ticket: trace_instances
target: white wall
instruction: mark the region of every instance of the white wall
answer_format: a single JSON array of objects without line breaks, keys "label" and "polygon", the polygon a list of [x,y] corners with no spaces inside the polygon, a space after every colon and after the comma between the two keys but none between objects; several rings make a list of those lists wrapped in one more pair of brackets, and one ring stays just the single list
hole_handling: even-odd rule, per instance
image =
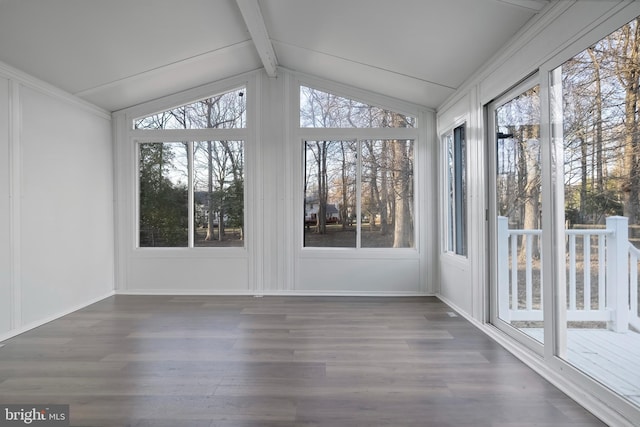
[{"label": "white wall", "polygon": [[301,256],[298,265],[298,279],[294,284],[294,289],[301,292],[339,294],[388,294],[392,295],[419,294],[424,292],[420,284],[419,265],[417,254],[406,258],[387,259],[376,259],[375,257],[355,258],[345,255],[336,254],[332,257],[311,255]]},{"label": "white wall", "polygon": [[[440,191],[439,208],[439,238],[434,240],[434,248],[437,252],[440,272],[439,295],[447,301],[454,301],[459,309],[471,314],[473,305],[471,261],[476,255],[472,248],[477,235],[467,223],[467,240],[468,254],[465,256],[444,252],[444,241],[447,232],[444,219],[446,215],[447,204],[446,193],[446,164],[443,158],[442,141],[440,136],[463,124],[466,130],[466,153],[467,163],[478,159],[469,156],[473,142],[470,131],[473,126],[470,120],[471,116],[469,112],[471,107],[469,96],[465,94],[445,110],[439,110],[437,119],[438,135],[438,187]],[[467,179],[467,203],[469,202],[472,191],[472,179]],[[473,211],[467,210],[467,221],[470,222],[473,218]]]},{"label": "white wall", "polygon": [[[428,206],[434,206],[429,150],[433,140],[435,114],[410,104],[322,81],[327,86],[343,96],[351,96],[390,107],[399,106],[401,111],[408,110],[420,119],[420,130],[410,132],[418,140],[416,151],[416,228],[418,232],[416,249],[355,250],[302,248],[302,139],[297,112],[298,79],[314,79],[285,70],[279,70],[278,79],[269,78],[262,72],[250,73],[114,113],[114,127],[117,137],[117,155],[118,291],[124,293],[302,294],[424,295],[432,291],[430,238],[435,228],[432,215],[425,212]],[[241,84],[247,84],[248,115],[245,145],[246,153],[246,248],[136,248],[135,141],[141,138],[154,138],[153,131],[132,131],[133,119],[236,87]]]},{"label": "white wall", "polygon": [[11,228],[10,179],[9,121],[9,80],[0,76],[0,336],[10,330],[12,322],[11,316],[12,294],[10,285],[11,281]]},{"label": "white wall", "polygon": [[0,174],[0,290],[0,337],[13,335],[110,295],[114,287],[113,181],[111,127],[109,114],[0,63],[0,157],[3,164]]}]

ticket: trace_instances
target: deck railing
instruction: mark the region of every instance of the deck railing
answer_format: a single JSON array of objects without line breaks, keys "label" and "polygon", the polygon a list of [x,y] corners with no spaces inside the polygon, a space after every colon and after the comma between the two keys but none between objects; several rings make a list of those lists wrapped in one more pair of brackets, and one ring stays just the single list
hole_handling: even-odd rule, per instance
[{"label": "deck railing", "polygon": [[[606,222],[606,229],[569,229],[565,231],[567,250],[567,300],[566,315],[567,321],[588,322],[606,322],[608,328],[618,332],[626,332],[630,325],[640,331],[640,315],[638,311],[638,265],[640,251],[628,241],[628,219],[624,217],[609,217]],[[508,228],[508,217],[498,217],[497,231],[498,237],[498,303],[499,317],[506,322],[543,320],[542,303],[543,299],[542,272],[543,259],[539,256],[542,230],[521,230]]]}]

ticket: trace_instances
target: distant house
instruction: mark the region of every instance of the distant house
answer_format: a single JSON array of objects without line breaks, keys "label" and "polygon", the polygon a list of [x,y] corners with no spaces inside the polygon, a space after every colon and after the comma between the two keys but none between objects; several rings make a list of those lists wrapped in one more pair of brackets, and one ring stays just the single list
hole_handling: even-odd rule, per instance
[{"label": "distant house", "polygon": [[[320,205],[320,201],[316,198],[311,199],[305,199],[305,224],[315,224],[317,220],[317,216],[319,211]],[[336,223],[340,221],[340,216],[339,211],[335,204],[326,204],[326,217],[327,223]]]},{"label": "distant house", "polygon": [[[198,226],[206,228],[208,226],[209,210],[209,193],[206,191],[194,191],[194,212],[195,222]],[[216,227],[219,225],[219,215],[220,213],[218,207],[214,203],[213,222],[213,226]],[[228,224],[229,217],[225,213],[224,218],[224,225]]]}]

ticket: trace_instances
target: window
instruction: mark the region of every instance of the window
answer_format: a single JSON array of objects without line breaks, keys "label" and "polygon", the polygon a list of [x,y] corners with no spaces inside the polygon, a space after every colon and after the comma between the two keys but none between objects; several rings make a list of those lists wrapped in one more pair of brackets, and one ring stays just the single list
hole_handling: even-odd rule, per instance
[{"label": "window", "polygon": [[462,124],[443,136],[444,143],[446,184],[446,221],[445,230],[446,234],[445,243],[445,251],[461,255],[467,255],[466,214],[467,210],[466,201],[466,156],[465,133],[465,126]]},{"label": "window", "polygon": [[134,129],[230,129],[246,127],[246,89],[242,87],[228,92],[203,99],[142,118],[136,119],[133,123]]},{"label": "window", "polygon": [[195,246],[242,246],[244,223],[244,150],[242,141],[206,141],[193,143],[193,170],[194,243]]},{"label": "window", "polygon": [[[542,265],[542,180],[540,134],[541,113],[540,88],[536,74],[489,105],[489,115],[493,120],[491,129],[492,135],[493,170],[492,209],[495,214],[495,233],[493,237],[496,247],[494,264],[497,280],[495,284],[496,303],[494,324],[511,334],[517,330],[523,332],[534,326],[544,331],[544,314],[541,310],[543,298]],[[536,312],[529,322],[520,322],[517,311],[521,309]],[[543,351],[539,344],[532,344],[537,351]],[[544,336],[536,336],[542,345]]]},{"label": "window", "polygon": [[188,174],[187,158],[184,143],[146,143],[139,146],[139,241],[140,247],[188,247]]},{"label": "window", "polygon": [[305,196],[304,247],[398,248],[414,247],[413,217],[413,174],[414,140],[363,140],[359,141],[305,141],[305,169],[304,192]]},{"label": "window", "polygon": [[414,197],[413,167],[414,159],[414,140],[366,140],[361,142],[361,156],[362,160],[361,175],[361,247],[391,247],[395,248],[414,247],[413,203]]},{"label": "window", "polygon": [[[412,132],[416,125],[415,117],[301,85],[300,92],[300,128],[327,129],[327,138],[304,138],[304,247],[388,248],[414,248],[414,133],[407,137],[407,132]],[[357,134],[355,138],[331,138],[328,134],[348,127],[352,135]],[[383,128],[394,129],[392,138],[380,138],[376,129]]]},{"label": "window", "polygon": [[[221,247],[244,246],[244,135],[233,129],[246,127],[246,91],[244,87],[226,93],[209,97],[142,118],[133,121],[134,129],[149,130],[158,135],[150,141],[139,142],[137,146],[138,166],[138,247]],[[187,130],[206,129],[203,140],[176,140],[176,130]],[[229,137],[238,134],[239,138]]]},{"label": "window", "polygon": [[357,155],[358,149],[356,141],[306,141],[305,146],[305,181],[304,185],[305,203],[305,246],[357,247],[356,235],[357,225]]},{"label": "window", "polygon": [[190,247],[242,246],[244,222],[244,154],[242,141],[199,141],[195,142],[157,142],[139,144],[139,247]]},{"label": "window", "polygon": [[415,117],[393,112],[385,109],[358,101],[341,97],[336,95],[301,85],[300,92],[300,127],[305,128],[414,128],[416,124]]}]

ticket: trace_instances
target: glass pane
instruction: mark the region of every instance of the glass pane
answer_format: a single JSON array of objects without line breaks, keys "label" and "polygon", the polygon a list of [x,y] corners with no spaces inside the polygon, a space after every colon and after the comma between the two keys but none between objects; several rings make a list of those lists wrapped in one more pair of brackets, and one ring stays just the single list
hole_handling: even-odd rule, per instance
[{"label": "glass pane", "polygon": [[566,308],[566,326],[559,332],[566,337],[566,348],[560,348],[560,357],[640,407],[640,332],[638,259],[640,254],[640,147],[638,143],[640,124],[637,105],[640,100],[637,77],[640,73],[638,28],[640,22],[637,18],[569,60],[553,73],[556,98],[552,97],[555,127],[554,143],[560,144],[564,158],[564,212],[566,226]]},{"label": "glass pane", "polygon": [[455,227],[456,231],[455,236],[456,240],[455,253],[459,255],[467,255],[466,214],[467,210],[466,201],[466,150],[465,129],[464,125],[454,129],[454,156],[455,178],[454,189],[455,187]]},{"label": "glass pane", "polygon": [[[541,258],[541,179],[539,138],[540,134],[540,111],[539,86],[535,86],[496,108],[495,112],[496,140],[496,210],[498,217],[497,223],[498,317],[516,328],[543,328]],[[542,335],[536,335],[536,339],[542,340]]]},{"label": "glass pane", "polygon": [[357,146],[355,141],[306,141],[305,145],[304,220],[304,247],[356,247],[356,162]]},{"label": "glass pane", "polygon": [[188,243],[188,160],[187,151],[189,146],[185,143],[145,143],[139,145],[139,247],[186,247]]},{"label": "glass pane", "polygon": [[446,183],[446,207],[447,211],[445,231],[446,229],[445,250],[449,252],[455,252],[455,178],[454,180],[455,172],[455,155],[454,148],[453,133],[448,133],[444,138],[445,165]]},{"label": "glass pane", "polygon": [[445,228],[446,237],[445,240],[445,251],[461,255],[466,255],[466,157],[464,131],[464,125],[455,129],[443,137],[445,158],[446,190],[446,206],[447,212]]},{"label": "glass pane", "polygon": [[232,91],[200,100],[142,118],[134,120],[134,129],[203,129],[212,128],[223,129],[246,128],[246,88],[239,88]]},{"label": "glass pane", "polygon": [[382,108],[307,87],[301,85],[300,92],[300,127],[307,128],[411,128],[416,126],[416,118],[391,111]]},{"label": "glass pane", "polygon": [[243,141],[207,141],[194,143],[194,245],[210,247],[221,246],[243,246],[244,234],[244,162]]},{"label": "glass pane", "polygon": [[414,140],[384,140],[372,141],[362,141],[362,223],[361,248],[414,248],[413,175]]}]

